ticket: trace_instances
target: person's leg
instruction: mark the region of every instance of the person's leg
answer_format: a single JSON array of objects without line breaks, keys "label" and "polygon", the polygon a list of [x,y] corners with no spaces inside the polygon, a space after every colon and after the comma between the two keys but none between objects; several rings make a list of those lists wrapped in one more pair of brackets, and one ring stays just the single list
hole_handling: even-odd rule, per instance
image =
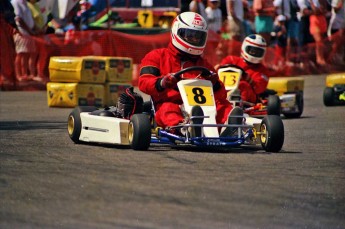
[{"label": "person's leg", "polygon": [[21,69],[22,77],[25,79],[30,79],[28,78],[29,72],[29,58],[30,54],[28,53],[22,53],[21,65]]},{"label": "person's leg", "polygon": [[179,105],[171,102],[167,102],[160,104],[156,105],[156,111],[155,118],[158,126],[165,128],[165,127],[174,126],[178,125],[178,124],[183,122],[184,118],[180,109]]},{"label": "person's leg", "polygon": [[315,41],[316,50],[316,63],[320,65],[326,65],[325,59],[324,56],[324,52],[323,37],[321,33],[314,33],[312,34]]},{"label": "person's leg", "polygon": [[21,81],[23,76],[22,69],[22,55],[21,53],[17,53],[15,59],[15,69],[16,79],[19,81]]},{"label": "person's leg", "polygon": [[30,72],[29,77],[35,79],[38,77],[37,64],[38,57],[38,53],[34,52],[30,52],[28,62],[29,74]]}]

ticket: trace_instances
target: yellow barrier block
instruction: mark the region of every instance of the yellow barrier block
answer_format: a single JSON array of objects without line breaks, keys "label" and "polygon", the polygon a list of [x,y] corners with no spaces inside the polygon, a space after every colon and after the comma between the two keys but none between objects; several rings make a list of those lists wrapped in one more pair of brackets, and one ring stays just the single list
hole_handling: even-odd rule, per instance
[{"label": "yellow barrier block", "polygon": [[102,59],[104,59],[106,63],[106,68],[105,66],[106,72],[106,81],[110,82],[127,83],[131,82],[132,78],[133,70],[133,62],[132,58],[124,57],[102,57]]},{"label": "yellow barrier block", "polygon": [[106,79],[105,60],[101,57],[90,56],[80,57],[76,57],[61,56],[57,57],[50,57],[49,68],[50,80],[53,82],[59,82],[92,83],[104,83]]},{"label": "yellow barrier block", "polygon": [[47,85],[47,89],[48,107],[64,107],[87,106],[91,106],[102,107],[104,104],[104,96],[105,92],[104,89],[104,85],[98,84],[93,84],[71,83],[64,83],[49,82]]}]

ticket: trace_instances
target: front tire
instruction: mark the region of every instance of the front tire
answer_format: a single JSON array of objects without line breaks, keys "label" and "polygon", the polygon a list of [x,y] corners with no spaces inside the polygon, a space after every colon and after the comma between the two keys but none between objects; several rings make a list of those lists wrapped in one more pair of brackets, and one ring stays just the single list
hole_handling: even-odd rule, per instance
[{"label": "front tire", "polygon": [[330,106],[334,105],[334,98],[335,94],[333,88],[329,87],[327,87],[324,89],[323,96],[323,101],[325,106]]},{"label": "front tire", "polygon": [[284,141],[284,126],[280,116],[273,115],[269,115],[265,117],[264,117],[261,123],[260,128],[261,135],[260,136],[260,141],[263,148],[266,152],[279,152],[281,149],[283,145]]},{"label": "front tire", "polygon": [[91,112],[95,110],[97,110],[97,108],[93,106],[77,106],[79,107],[75,107],[69,115],[68,118],[68,132],[69,136],[74,143],[80,143],[79,137],[81,132],[82,124],[80,116],[80,113],[85,112]]},{"label": "front tire", "polygon": [[151,140],[151,125],[149,117],[147,114],[134,114],[131,119],[129,125],[128,133],[130,146],[135,150],[146,150],[149,148]]}]

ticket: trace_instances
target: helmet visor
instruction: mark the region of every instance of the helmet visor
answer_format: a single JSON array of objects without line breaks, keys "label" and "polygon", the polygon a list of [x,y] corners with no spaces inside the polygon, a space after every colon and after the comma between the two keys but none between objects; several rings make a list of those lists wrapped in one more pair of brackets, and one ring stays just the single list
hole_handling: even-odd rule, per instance
[{"label": "helmet visor", "polygon": [[200,47],[204,46],[205,42],[206,42],[207,34],[205,31],[193,30],[192,29],[180,28],[177,33],[180,38],[186,42],[194,46]]},{"label": "helmet visor", "polygon": [[258,57],[259,58],[264,56],[265,50],[265,49],[259,47],[251,46],[247,46],[245,49],[246,53],[247,53],[252,56],[254,57]]}]

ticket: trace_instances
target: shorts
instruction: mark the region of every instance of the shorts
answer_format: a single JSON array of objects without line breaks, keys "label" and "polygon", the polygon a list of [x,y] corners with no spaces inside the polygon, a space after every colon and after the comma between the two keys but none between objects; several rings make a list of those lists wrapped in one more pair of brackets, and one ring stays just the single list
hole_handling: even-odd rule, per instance
[{"label": "shorts", "polygon": [[299,22],[294,20],[289,20],[287,23],[287,37],[290,38],[298,39],[299,35]]},{"label": "shorts", "polygon": [[244,38],[244,29],[243,22],[238,20],[237,21],[232,18],[229,18],[228,21],[228,26],[230,39],[234,38],[238,39],[242,41]]},{"label": "shorts", "polygon": [[271,33],[273,30],[273,18],[270,16],[255,16],[255,29],[256,33]]},{"label": "shorts", "polygon": [[313,36],[313,34],[319,34],[317,33],[323,34],[327,32],[327,24],[326,17],[323,15],[310,15],[310,19],[309,17],[310,23],[310,32]]},{"label": "shorts", "polygon": [[14,40],[16,53],[26,53],[35,52],[36,50],[36,44],[34,39],[29,36],[24,36],[19,33],[15,33],[13,37]]}]

